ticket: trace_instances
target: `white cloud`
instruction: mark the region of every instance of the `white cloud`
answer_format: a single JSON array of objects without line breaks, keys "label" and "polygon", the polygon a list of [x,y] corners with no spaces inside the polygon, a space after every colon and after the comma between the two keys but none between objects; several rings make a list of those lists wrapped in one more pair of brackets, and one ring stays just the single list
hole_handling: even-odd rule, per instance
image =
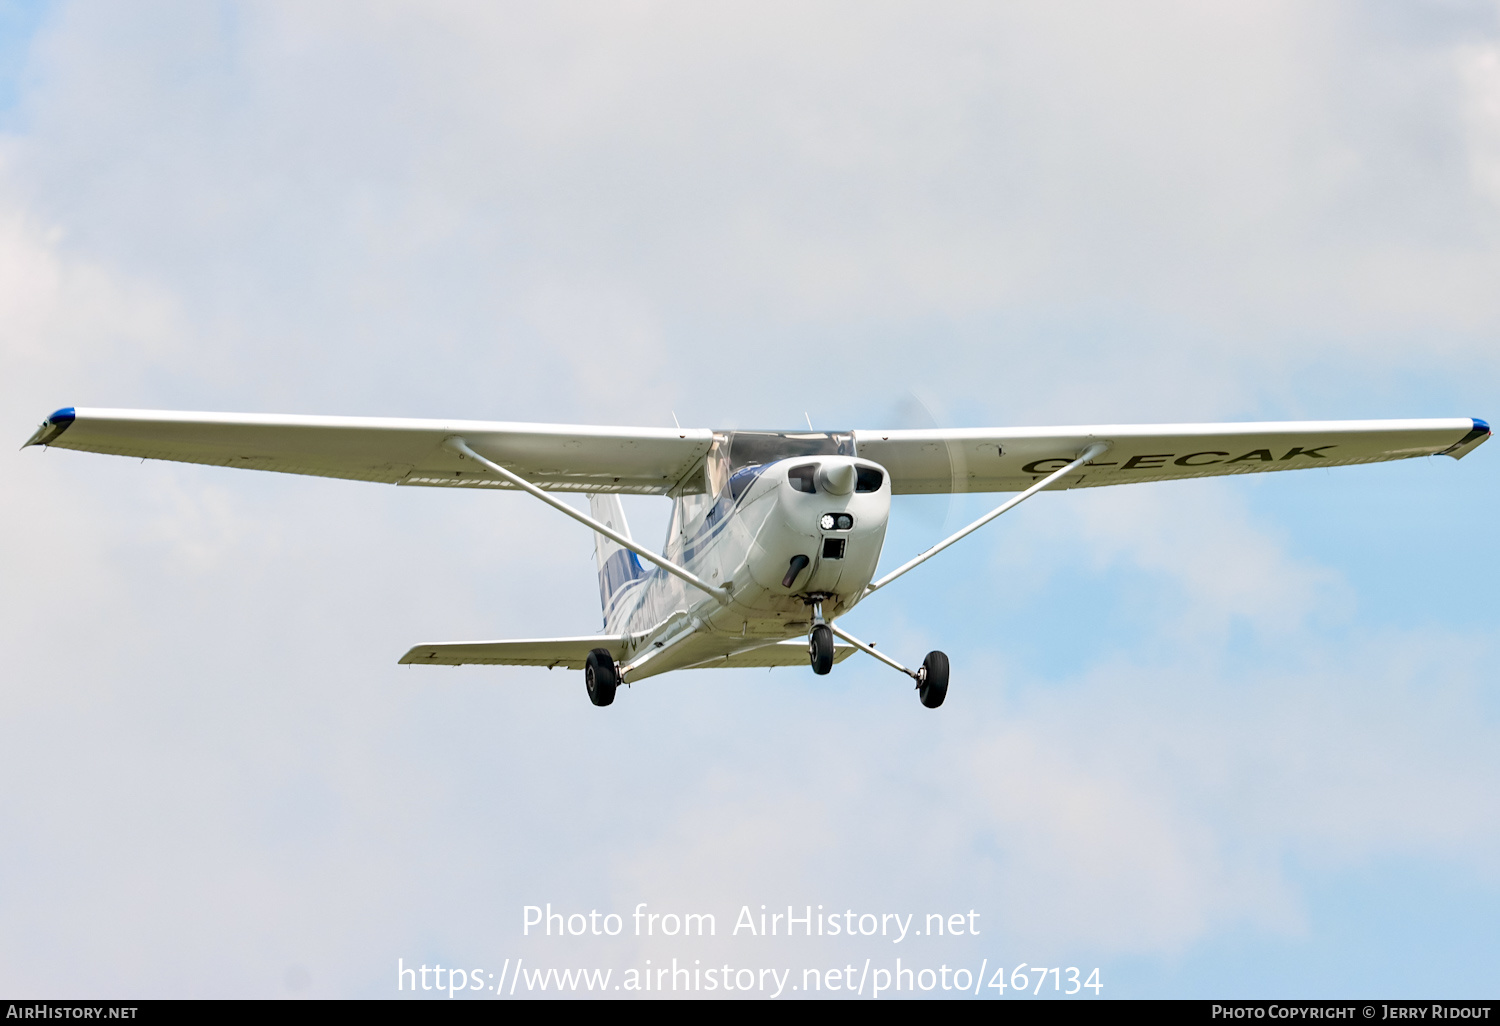
[{"label": "white cloud", "polygon": [[1469,93],[1467,116],[1469,132],[1470,171],[1476,190],[1493,201],[1500,202],[1500,46],[1490,45],[1467,48],[1459,54],[1460,70]]},{"label": "white cloud", "polygon": [[[1227,10],[1166,3],[1142,6],[777,7],[763,5],[64,7],[48,24],[5,157],[0,203],[0,390],[17,444],[53,404],[143,405],[666,423],[865,419],[920,388],[968,420],[1186,418],[1354,399],[1404,411],[1486,392],[1497,320],[1491,41],[1480,32],[1385,32],[1356,10],[1277,5]],[[405,950],[511,955],[519,904],[824,902],[982,908],[1014,949],[1172,956],[1237,929],[1292,936],[1313,916],[1299,864],[1343,870],[1396,854],[1493,881],[1500,768],[1484,686],[1494,637],[1478,628],[1394,632],[1363,610],[1346,563],[1317,564],[1288,546],[1288,528],[1228,486],[1049,496],[990,530],[1012,532],[993,560],[960,553],[860,620],[892,652],[948,645],[958,673],[948,709],[929,716],[888,669],[852,661],[827,680],[780,672],[650,681],[598,716],[573,674],[397,670],[394,657],[423,639],[576,633],[597,623],[588,536],[519,497],[452,495],[28,451],[10,454],[0,504],[5,712],[15,738],[0,754],[6,840],[0,850],[0,976],[28,992],[281,994],[294,967],[318,994],[387,993],[385,966]],[[1135,634],[1081,617],[1042,630],[1027,612],[1065,572],[1104,595],[1088,608],[1151,626]],[[1408,372],[1461,361],[1468,380],[1431,392]],[[1020,651],[1068,635],[1053,664]]]}]

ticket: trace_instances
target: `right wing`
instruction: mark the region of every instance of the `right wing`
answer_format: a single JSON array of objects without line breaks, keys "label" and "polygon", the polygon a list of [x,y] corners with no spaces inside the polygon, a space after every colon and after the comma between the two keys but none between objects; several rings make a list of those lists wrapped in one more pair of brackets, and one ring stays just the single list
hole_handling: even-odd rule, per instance
[{"label": "right wing", "polygon": [[66,408],[48,418],[26,444],[136,457],[407,485],[512,489],[513,485],[443,447],[447,438],[461,435],[475,451],[547,490],[605,493],[667,494],[677,488],[690,492],[702,489],[702,474],[689,476],[712,446],[713,433],[705,429],[655,429],[476,421],[209,413]]},{"label": "right wing", "polygon": [[1274,422],[1156,425],[1104,425],[1052,428],[983,428],[944,430],[855,430],[858,455],[886,467],[894,494],[1021,491],[1070,462],[1095,441],[1111,442],[1110,451],[1051,487],[1060,489],[1366,463],[1442,454],[1459,459],[1489,438],[1490,427],[1474,417],[1424,420]]}]

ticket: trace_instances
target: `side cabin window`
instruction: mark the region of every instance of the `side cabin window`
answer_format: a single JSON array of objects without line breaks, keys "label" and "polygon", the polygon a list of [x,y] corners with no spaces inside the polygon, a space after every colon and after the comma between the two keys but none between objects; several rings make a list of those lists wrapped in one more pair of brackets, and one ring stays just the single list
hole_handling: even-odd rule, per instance
[{"label": "side cabin window", "polygon": [[683,524],[683,517],[682,498],[674,499],[672,512],[663,546],[663,553],[671,553],[675,551],[675,544],[680,540]]},{"label": "side cabin window", "polygon": [[705,488],[708,494],[716,498],[721,495],[726,485],[730,472],[728,453],[729,436],[716,432],[710,449],[705,458],[704,469]]},{"label": "side cabin window", "polygon": [[675,551],[675,547],[680,545],[700,526],[706,512],[711,508],[712,500],[706,494],[698,493],[681,496],[675,500],[672,515],[667,534],[666,548]]}]

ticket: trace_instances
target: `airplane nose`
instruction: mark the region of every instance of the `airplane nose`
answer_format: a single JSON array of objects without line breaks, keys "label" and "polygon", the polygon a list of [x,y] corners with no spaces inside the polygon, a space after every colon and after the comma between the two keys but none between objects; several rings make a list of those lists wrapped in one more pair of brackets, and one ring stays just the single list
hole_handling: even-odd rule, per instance
[{"label": "airplane nose", "polygon": [[839,463],[830,465],[824,465],[819,474],[819,482],[823,491],[833,495],[848,495],[854,490],[857,478],[856,467],[851,463]]}]

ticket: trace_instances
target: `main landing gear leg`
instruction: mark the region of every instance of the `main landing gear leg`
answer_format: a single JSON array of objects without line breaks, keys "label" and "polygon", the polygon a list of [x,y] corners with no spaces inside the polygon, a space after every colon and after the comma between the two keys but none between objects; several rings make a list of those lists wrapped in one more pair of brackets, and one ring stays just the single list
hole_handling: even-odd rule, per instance
[{"label": "main landing gear leg", "polygon": [[941,706],[946,696],[949,678],[949,665],[947,656],[941,651],[929,652],[919,669],[914,671],[904,666],[892,658],[861,641],[839,627],[830,625],[830,630],[855,647],[907,675],[915,681],[920,700],[926,708],[937,708]]}]

